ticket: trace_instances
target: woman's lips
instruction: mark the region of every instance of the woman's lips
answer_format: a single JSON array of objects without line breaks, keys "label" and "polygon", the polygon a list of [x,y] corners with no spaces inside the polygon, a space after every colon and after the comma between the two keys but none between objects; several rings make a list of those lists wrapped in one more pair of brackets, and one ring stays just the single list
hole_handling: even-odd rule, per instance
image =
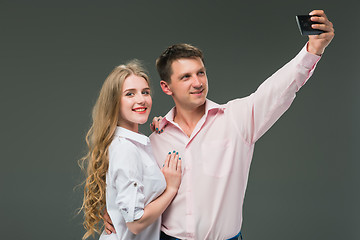
[{"label": "woman's lips", "polygon": [[147,109],[146,107],[142,107],[138,108],[133,108],[135,109],[131,110],[137,113],[145,113]]}]

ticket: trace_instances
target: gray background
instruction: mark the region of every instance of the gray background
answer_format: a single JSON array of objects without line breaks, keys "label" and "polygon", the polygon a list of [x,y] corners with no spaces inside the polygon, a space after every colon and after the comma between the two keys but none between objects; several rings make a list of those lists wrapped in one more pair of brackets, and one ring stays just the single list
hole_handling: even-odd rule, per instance
[{"label": "gray background", "polygon": [[[90,113],[102,83],[114,66],[133,58],[142,59],[149,70],[155,92],[153,110],[150,116],[163,115],[173,106],[172,100],[160,91],[154,64],[156,57],[169,45],[181,42],[191,43],[201,48],[205,53],[210,88],[209,99],[221,103],[239,97],[246,96],[255,91],[259,84],[294,56],[308,40],[299,34],[294,18],[295,14],[307,14],[313,9],[324,9],[336,28],[336,35],[310,81],[303,87],[289,111],[258,141],[254,155],[244,207],[244,221],[242,230],[246,239],[360,239],[359,216],[359,161],[357,136],[359,132],[359,40],[358,1],[343,0],[311,1],[131,1],[42,1],[15,1],[0,2],[0,43],[1,164],[0,173],[1,195],[0,239],[80,239],[84,232],[81,225],[82,217],[75,214],[82,201],[82,188],[73,188],[83,180],[76,162],[86,151],[84,137],[90,125]],[[149,135],[148,123],[140,129]]]}]

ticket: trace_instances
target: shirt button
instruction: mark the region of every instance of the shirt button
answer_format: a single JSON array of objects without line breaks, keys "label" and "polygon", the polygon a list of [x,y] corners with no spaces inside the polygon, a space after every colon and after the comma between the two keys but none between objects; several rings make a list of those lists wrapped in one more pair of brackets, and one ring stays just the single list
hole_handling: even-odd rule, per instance
[{"label": "shirt button", "polygon": [[193,234],[192,233],[186,233],[186,237],[191,237],[189,238],[193,237]]},{"label": "shirt button", "polygon": [[134,183],[134,187],[137,187],[137,183]]}]

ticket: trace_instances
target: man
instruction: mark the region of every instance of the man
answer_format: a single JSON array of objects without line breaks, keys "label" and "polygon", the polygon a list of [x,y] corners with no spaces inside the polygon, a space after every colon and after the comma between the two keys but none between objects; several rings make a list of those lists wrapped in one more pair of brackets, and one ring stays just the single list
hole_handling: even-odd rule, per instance
[{"label": "man", "polygon": [[[156,65],[161,78],[160,84],[163,92],[173,98],[175,107],[155,126],[159,129],[167,128],[160,134],[153,133],[150,137],[154,154],[159,166],[163,166],[163,160],[168,151],[174,149],[179,152],[182,159],[183,170],[182,183],[175,198],[162,217],[162,239],[207,239],[212,240],[237,239],[242,226],[242,209],[248,177],[249,170],[255,143],[276,121],[291,105],[296,93],[312,74],[315,67],[325,49],[334,37],[334,31],[333,26],[322,10],[314,10],[309,15],[314,15],[311,20],[319,23],[311,27],[325,31],[321,35],[309,36],[309,41],[296,57],[264,82],[254,93],[247,97],[233,100],[223,105],[217,104],[207,99],[208,83],[202,52],[193,46],[185,44],[179,44],[169,47],[157,60]],[[111,225],[106,223],[107,230],[111,229]]]}]

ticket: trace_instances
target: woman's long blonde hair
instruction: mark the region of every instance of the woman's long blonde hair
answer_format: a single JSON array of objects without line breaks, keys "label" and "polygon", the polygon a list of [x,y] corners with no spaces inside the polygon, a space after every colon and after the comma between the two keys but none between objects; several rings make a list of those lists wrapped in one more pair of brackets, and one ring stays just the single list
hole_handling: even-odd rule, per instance
[{"label": "woman's long blonde hair", "polygon": [[86,173],[86,178],[84,182],[84,194],[83,203],[81,209],[84,213],[84,225],[86,232],[82,239],[86,239],[96,233],[100,234],[102,227],[100,222],[103,218],[102,213],[106,205],[105,197],[106,183],[106,173],[108,169],[109,162],[108,155],[108,148],[112,141],[118,123],[120,108],[120,100],[123,84],[126,78],[133,74],[144,78],[149,83],[148,76],[138,60],[133,60],[124,65],[117,66],[107,77],[101,89],[97,100],[92,112],[92,125],[86,136],[86,142],[88,146],[88,153],[79,162],[82,169],[87,168]]}]

